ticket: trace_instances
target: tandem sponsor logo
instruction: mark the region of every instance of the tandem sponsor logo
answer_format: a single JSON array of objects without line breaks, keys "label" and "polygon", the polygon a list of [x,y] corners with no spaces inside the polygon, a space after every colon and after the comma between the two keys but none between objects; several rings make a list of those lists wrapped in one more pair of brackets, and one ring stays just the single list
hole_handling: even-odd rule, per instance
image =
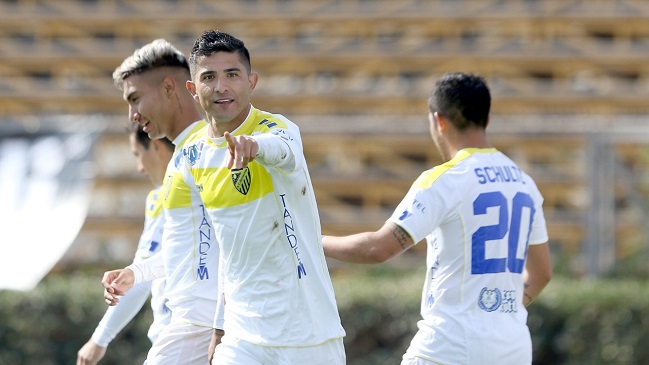
[{"label": "tandem sponsor logo", "polygon": [[295,228],[292,216],[286,205],[285,198],[285,194],[281,194],[280,197],[281,197],[284,209],[284,221],[285,227],[286,237],[290,246],[293,250],[295,254],[298,264],[297,269],[298,279],[301,279],[302,277],[307,275],[306,271],[305,266],[301,260],[299,250],[298,239],[295,233]]},{"label": "tandem sponsor logo", "polygon": [[205,211],[205,207],[202,205],[200,205],[203,215],[202,220],[200,226],[198,227],[199,241],[198,247],[199,261],[199,265],[197,271],[198,276],[199,280],[204,280],[209,279],[209,273],[207,265],[207,259],[208,253],[211,247],[210,243],[212,232],[212,228],[210,224]]}]

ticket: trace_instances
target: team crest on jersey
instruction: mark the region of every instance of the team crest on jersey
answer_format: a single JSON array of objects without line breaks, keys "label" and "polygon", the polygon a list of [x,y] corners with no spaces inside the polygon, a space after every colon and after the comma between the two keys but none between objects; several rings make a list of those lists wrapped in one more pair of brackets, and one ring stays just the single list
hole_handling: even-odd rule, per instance
[{"label": "team crest on jersey", "polygon": [[247,195],[251,185],[251,177],[250,172],[248,167],[242,169],[231,169],[231,176],[235,189],[244,195]]},{"label": "team crest on jersey", "polygon": [[483,310],[487,312],[492,312],[499,308],[502,302],[502,295],[500,289],[496,288],[492,289],[487,289],[489,288],[485,287],[481,290],[478,301],[479,307]]},{"label": "team crest on jersey", "polygon": [[190,166],[193,166],[200,157],[201,155],[202,150],[205,144],[201,141],[200,143],[191,145],[184,149],[184,153],[187,158],[189,162]]}]

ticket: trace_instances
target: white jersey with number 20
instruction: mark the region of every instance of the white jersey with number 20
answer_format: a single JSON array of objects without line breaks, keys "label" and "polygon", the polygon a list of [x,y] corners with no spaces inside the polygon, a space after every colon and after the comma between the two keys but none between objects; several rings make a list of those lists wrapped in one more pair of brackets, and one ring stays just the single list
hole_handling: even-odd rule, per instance
[{"label": "white jersey with number 20", "polygon": [[389,219],[409,233],[415,242],[427,239],[427,275],[422,294],[421,313],[423,318],[418,324],[419,329],[407,353],[433,362],[447,364],[530,364],[532,360],[531,340],[527,323],[527,312],[523,305],[523,277],[528,245],[547,243],[548,237],[542,206],[543,199],[533,180],[505,155],[493,148],[482,149],[471,148],[460,150],[453,159],[423,173],[413,184],[410,190]]}]

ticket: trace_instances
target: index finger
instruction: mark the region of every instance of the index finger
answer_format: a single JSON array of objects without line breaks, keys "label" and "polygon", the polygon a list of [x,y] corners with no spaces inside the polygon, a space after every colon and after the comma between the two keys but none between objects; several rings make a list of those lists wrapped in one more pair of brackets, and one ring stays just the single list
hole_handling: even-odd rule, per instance
[{"label": "index finger", "polygon": [[224,135],[225,138],[228,144],[229,149],[232,151],[233,151],[235,147],[235,143],[233,138],[231,134],[229,132],[225,132]]},{"label": "index finger", "polygon": [[230,159],[228,161],[227,166],[229,169],[233,168],[237,169],[241,169],[242,167],[243,158],[241,148],[241,143],[237,144],[232,136],[229,132],[225,132],[224,135],[225,138],[228,143],[229,155]]}]

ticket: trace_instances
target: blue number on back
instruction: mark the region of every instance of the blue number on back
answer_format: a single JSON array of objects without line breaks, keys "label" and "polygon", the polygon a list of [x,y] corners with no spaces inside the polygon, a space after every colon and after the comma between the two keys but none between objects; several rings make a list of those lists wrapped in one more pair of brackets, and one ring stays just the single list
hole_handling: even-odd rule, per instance
[{"label": "blue number on back", "polygon": [[[510,218],[508,210],[507,198],[500,192],[481,193],[473,203],[473,209],[474,215],[481,215],[486,214],[488,208],[499,208],[499,219],[496,225],[480,227],[472,236],[472,274],[500,273],[508,270],[514,273],[522,273],[524,268],[524,259],[517,259],[517,251],[519,244],[521,225],[528,224],[527,234],[530,232],[535,209],[531,198],[528,194],[520,192],[515,195],[512,202],[512,213]],[[504,238],[509,231],[507,257],[487,259],[485,254],[487,241],[498,241]],[[530,209],[529,222],[522,222],[522,214],[524,206]],[[529,236],[525,238],[525,252],[527,249]]]}]

